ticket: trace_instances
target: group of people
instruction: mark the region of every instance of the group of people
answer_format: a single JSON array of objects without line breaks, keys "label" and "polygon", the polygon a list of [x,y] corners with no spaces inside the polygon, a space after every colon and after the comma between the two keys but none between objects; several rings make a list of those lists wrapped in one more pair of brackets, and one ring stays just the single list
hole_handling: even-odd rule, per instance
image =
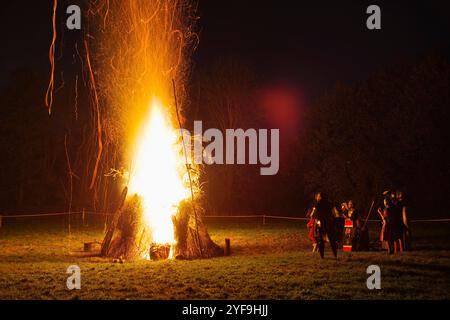
[{"label": "group of people", "polygon": [[[324,258],[325,242],[329,242],[333,255],[337,258],[337,249],[342,246],[343,251],[360,251],[369,249],[369,235],[367,227],[367,223],[369,216],[363,221],[352,200],[342,203],[339,209],[331,203],[325,194],[321,192],[317,192],[314,196],[314,205],[308,211],[307,216],[309,219],[307,226],[309,229],[308,235],[313,247],[313,252],[319,252],[321,257]],[[383,206],[377,210],[382,224],[380,236],[380,240],[383,248],[386,248],[389,254],[411,249],[411,237],[407,214],[408,210],[404,202],[402,192],[397,192],[385,191],[383,194]]]},{"label": "group of people", "polygon": [[403,199],[403,193],[399,191],[394,192],[388,191],[383,192],[383,208],[379,208],[378,211],[382,221],[382,227],[380,235],[380,240],[386,247],[389,253],[396,253],[411,249],[411,235],[408,217],[408,208]]}]

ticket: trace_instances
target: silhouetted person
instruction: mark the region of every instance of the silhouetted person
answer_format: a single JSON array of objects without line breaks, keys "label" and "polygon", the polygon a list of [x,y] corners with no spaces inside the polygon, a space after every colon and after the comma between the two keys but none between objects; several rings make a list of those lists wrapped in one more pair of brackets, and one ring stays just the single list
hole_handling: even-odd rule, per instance
[{"label": "silhouetted person", "polygon": [[362,228],[359,211],[355,208],[353,200],[349,200],[348,203],[348,211],[347,215],[348,219],[351,219],[353,224],[352,237],[352,244],[353,250],[357,250],[356,251],[360,250],[360,244],[361,228]]},{"label": "silhouetted person", "polygon": [[392,201],[391,197],[386,197],[384,200],[384,209],[377,209],[383,221],[383,226],[380,237],[380,241],[386,241],[388,244],[388,253],[391,254],[395,252],[399,252],[403,251],[402,238],[403,228],[403,224],[400,210],[398,208]]},{"label": "silhouetted person", "polygon": [[334,224],[333,207],[324,194],[318,191],[315,195],[315,206],[313,209],[311,216],[316,220],[315,235],[317,240],[317,244],[321,258],[324,258],[324,246],[325,238],[328,237],[333,254],[336,259],[337,257],[337,244],[335,239]]},{"label": "silhouetted person", "polygon": [[310,219],[309,220],[307,224],[307,228],[309,229],[308,234],[308,238],[311,242],[312,246],[312,252],[316,252],[318,248],[317,247],[317,243],[316,238],[314,232],[316,222],[314,218],[312,216],[313,208],[309,209],[308,209],[306,217]]},{"label": "silhouetted person", "polygon": [[335,228],[336,241],[338,242],[338,246],[342,245],[343,237],[344,239],[345,223],[345,219],[347,218],[348,210],[347,203],[343,202],[340,207],[340,209],[337,213],[335,221]]},{"label": "silhouetted person", "polygon": [[409,208],[406,203],[404,199],[403,194],[401,191],[397,191],[396,195],[398,208],[401,212],[403,227],[402,237],[403,245],[403,249],[406,251],[411,250],[411,230],[409,222]]},{"label": "silhouetted person", "polygon": [[359,226],[360,219],[359,214],[359,213],[354,206],[354,204],[352,200],[349,200],[347,204],[348,209],[347,212],[347,217],[353,221],[355,227]]}]

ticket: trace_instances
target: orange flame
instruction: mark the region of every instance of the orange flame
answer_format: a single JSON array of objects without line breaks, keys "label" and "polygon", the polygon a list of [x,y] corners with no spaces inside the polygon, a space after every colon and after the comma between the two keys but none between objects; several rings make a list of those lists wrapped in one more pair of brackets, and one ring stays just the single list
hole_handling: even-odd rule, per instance
[{"label": "orange flame", "polygon": [[177,131],[173,129],[161,103],[155,99],[151,102],[150,116],[138,138],[134,159],[129,188],[131,194],[138,194],[143,200],[145,221],[152,231],[153,242],[159,244],[175,244],[174,231],[172,217],[176,214],[179,203],[190,196],[189,190],[185,184],[186,169],[182,152],[182,145],[179,141]]}]

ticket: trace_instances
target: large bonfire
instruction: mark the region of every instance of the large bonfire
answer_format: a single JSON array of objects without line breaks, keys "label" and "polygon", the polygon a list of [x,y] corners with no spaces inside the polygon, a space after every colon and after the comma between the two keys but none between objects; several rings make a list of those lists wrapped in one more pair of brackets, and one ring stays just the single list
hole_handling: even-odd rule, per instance
[{"label": "large bonfire", "polygon": [[198,40],[193,28],[195,21],[195,6],[189,0],[92,0],[87,15],[88,27],[84,42],[86,68],[90,79],[97,128],[98,148],[97,160],[93,171],[91,187],[95,184],[101,157],[107,157],[109,146],[114,144],[127,168],[128,174],[124,184],[123,198],[109,225],[102,247],[102,255],[116,258],[135,259],[139,258],[156,259],[173,257],[187,259],[220,255],[222,250],[212,242],[201,219],[200,193],[197,168],[187,164],[185,145],[177,130],[181,125],[172,82],[176,84],[181,110],[186,100],[186,83],[189,57]]}]

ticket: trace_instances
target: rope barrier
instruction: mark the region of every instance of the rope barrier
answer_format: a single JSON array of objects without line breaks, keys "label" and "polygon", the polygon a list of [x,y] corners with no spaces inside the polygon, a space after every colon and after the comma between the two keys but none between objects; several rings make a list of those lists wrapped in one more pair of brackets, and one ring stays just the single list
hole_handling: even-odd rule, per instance
[{"label": "rope barrier", "polygon": [[0,215],[0,217],[5,218],[11,219],[12,218],[22,218],[39,217],[60,216],[75,215],[80,214],[99,215],[107,216],[112,215],[111,213],[91,212],[75,211],[77,212],[66,212],[52,213],[34,214],[14,215]]},{"label": "rope barrier", "polygon": [[[224,215],[207,215],[202,217],[207,218],[267,218],[276,219],[293,220],[297,220],[308,221],[309,219],[310,218],[296,217],[281,216],[261,215],[246,215],[242,216]],[[411,220],[410,222],[414,223],[421,222],[450,222],[450,218],[448,219],[421,219]],[[368,220],[368,222],[381,222],[381,220],[377,220],[371,219],[372,220]]]},{"label": "rope barrier", "polygon": [[414,223],[419,222],[450,222],[450,219],[427,219],[425,220],[411,220],[410,222]]},{"label": "rope barrier", "polygon": [[[110,216],[114,214],[110,213],[102,212],[78,211],[73,212],[65,212],[47,213],[35,214],[13,215],[0,215],[0,222],[2,218],[3,219],[25,218],[40,217],[51,217],[56,216],[77,215],[82,214],[91,215]],[[309,218],[299,217],[280,216],[265,215],[206,215],[202,218],[253,218],[289,220],[309,221]],[[431,222],[450,222],[450,218],[448,219],[419,219],[411,220],[410,223]],[[380,220],[367,220],[370,222],[380,222]]]},{"label": "rope barrier", "polygon": [[1,217],[4,218],[23,218],[38,217],[57,216],[63,216],[73,214],[79,214],[83,212],[70,212],[72,213],[66,212],[62,212],[60,213],[52,213],[38,214],[34,214],[16,215],[5,215]]},{"label": "rope barrier", "polygon": [[308,221],[309,219],[310,218],[294,217],[278,216],[263,216],[266,218],[276,219],[293,220],[297,220]]},{"label": "rope barrier", "polygon": [[202,217],[207,218],[260,218],[265,217],[262,215],[240,215],[234,216],[216,215],[205,215]]},{"label": "rope barrier", "polygon": [[84,213],[91,215],[98,215],[107,216],[111,216],[114,214],[112,213],[93,212],[87,212],[87,211]]}]

